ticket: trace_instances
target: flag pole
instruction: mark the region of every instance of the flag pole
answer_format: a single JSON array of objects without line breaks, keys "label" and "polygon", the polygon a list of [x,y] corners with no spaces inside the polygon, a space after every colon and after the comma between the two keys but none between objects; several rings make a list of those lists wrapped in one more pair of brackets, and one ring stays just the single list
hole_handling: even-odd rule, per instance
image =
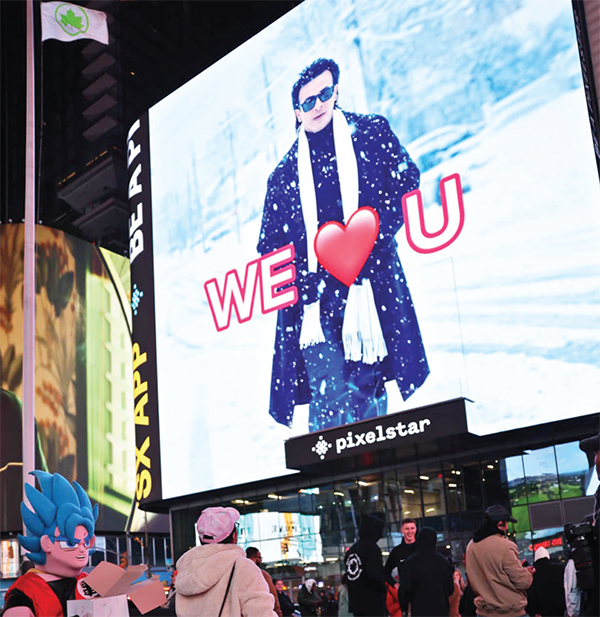
[{"label": "flag pole", "polygon": [[36,228],[35,195],[35,75],[33,0],[27,0],[26,17],[26,112],[25,185],[25,224],[24,257],[23,299],[24,313],[23,336],[23,403],[22,424],[23,500],[28,503],[24,491],[26,483],[34,484],[34,478],[28,474],[35,469],[35,323],[36,266],[35,261],[36,248],[35,244]]}]

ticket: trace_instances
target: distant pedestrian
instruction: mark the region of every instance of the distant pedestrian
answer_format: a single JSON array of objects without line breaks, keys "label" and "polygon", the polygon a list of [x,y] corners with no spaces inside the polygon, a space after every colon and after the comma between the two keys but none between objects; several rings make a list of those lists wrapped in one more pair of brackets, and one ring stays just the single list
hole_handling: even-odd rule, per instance
[{"label": "distant pedestrian", "polygon": [[575,564],[573,559],[569,559],[565,567],[564,576],[563,580],[564,584],[565,604],[566,604],[565,617],[579,617],[581,612],[581,591],[577,585],[577,581]]},{"label": "distant pedestrian", "polygon": [[306,579],[303,586],[300,589],[298,593],[298,603],[301,615],[304,616],[311,616],[318,615],[318,608],[320,604],[320,597],[316,590],[317,586],[315,579]]},{"label": "distant pedestrian", "polygon": [[[402,534],[402,539],[401,543],[393,548],[386,561],[384,568],[385,579],[388,584],[398,589],[403,567],[406,561],[414,552],[416,547],[417,525],[415,519],[411,518],[403,518],[399,527]],[[402,612],[406,614],[408,607],[401,605]],[[398,575],[395,577],[391,574],[395,569]],[[401,596],[400,601],[402,602]]]},{"label": "distant pedestrian", "polygon": [[254,562],[259,568],[269,588],[270,593],[274,596],[274,610],[278,617],[283,617],[278,597],[277,591],[273,582],[271,575],[262,568],[262,556],[260,550],[255,547],[247,547],[246,552],[246,557]]},{"label": "distant pedestrian", "polygon": [[349,602],[347,582],[348,582],[347,573],[343,573],[340,586],[338,589],[338,617],[354,617],[349,608]]},{"label": "distant pedestrian", "polygon": [[532,584],[534,567],[524,567],[519,560],[517,545],[506,536],[508,529],[508,522],[518,522],[510,516],[508,510],[500,505],[493,505],[485,511],[482,525],[475,531],[474,538],[468,545],[466,551],[466,565],[468,580],[476,596],[474,601],[479,617],[520,617],[526,615],[527,596],[526,591]]},{"label": "distant pedestrian", "polygon": [[534,560],[535,572],[533,576],[533,582],[527,593],[528,600],[527,613],[531,615],[546,617],[562,617],[565,613],[566,607],[564,589],[564,564],[552,561],[548,552],[543,546],[535,550]]},{"label": "distant pedestrian", "polygon": [[345,559],[346,571],[348,579],[349,603],[350,611],[357,617],[383,617],[387,616],[386,601],[386,589],[383,570],[381,550],[377,543],[383,534],[384,520],[379,514],[364,514],[361,519],[359,530],[359,540],[347,551]]},{"label": "distant pedestrian", "polygon": [[278,596],[279,603],[283,617],[291,617],[295,610],[295,606],[289,595],[285,593],[283,580],[278,579],[274,581],[275,588]]},{"label": "distant pedestrian", "polygon": [[391,617],[402,617],[402,612],[400,604],[399,589],[395,586],[389,585],[386,580],[386,607],[390,616]]},{"label": "distant pedestrian", "polygon": [[454,590],[453,570],[448,560],[436,550],[437,535],[435,530],[429,527],[423,527],[417,537],[415,553],[406,560],[400,580],[400,596],[402,605],[409,605],[410,614],[414,617],[440,617],[449,615],[449,599]]},{"label": "distant pedestrian", "polygon": [[449,614],[450,617],[461,617],[460,608],[460,602],[465,589],[465,584],[459,570],[453,565],[451,566],[454,568],[453,573],[454,590],[449,599],[449,603],[450,607]]}]

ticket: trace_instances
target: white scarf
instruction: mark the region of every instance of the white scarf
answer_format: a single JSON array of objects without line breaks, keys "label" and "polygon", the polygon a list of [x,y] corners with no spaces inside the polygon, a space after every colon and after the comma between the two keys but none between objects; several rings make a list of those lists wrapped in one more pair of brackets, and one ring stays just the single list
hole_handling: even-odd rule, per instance
[{"label": "white scarf", "polygon": [[[367,364],[372,364],[383,359],[388,354],[376,308],[371,283],[368,279],[363,279],[360,283],[354,284],[349,288],[342,331],[345,359],[353,361],[361,361]],[[359,207],[359,187],[358,168],[353,146],[350,128],[342,112],[337,109],[333,110],[333,134],[342,201],[344,224]],[[298,172],[300,197],[305,225],[308,255],[308,267],[310,272],[317,272],[318,262],[314,249],[314,242],[318,229],[317,207],[309,143],[302,125],[298,137]],[[326,341],[320,323],[320,300],[305,305],[300,340],[301,349]]]}]

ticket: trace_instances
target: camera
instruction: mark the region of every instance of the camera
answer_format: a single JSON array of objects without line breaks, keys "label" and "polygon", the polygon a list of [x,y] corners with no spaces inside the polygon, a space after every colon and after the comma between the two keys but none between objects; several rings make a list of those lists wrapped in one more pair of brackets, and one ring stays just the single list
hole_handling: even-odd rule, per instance
[{"label": "camera", "polygon": [[575,524],[565,524],[564,528],[565,550],[568,557],[573,560],[575,566],[577,579],[577,585],[580,589],[585,590],[592,589],[595,584],[595,579],[593,565],[593,557],[594,535],[592,526],[588,521]]}]

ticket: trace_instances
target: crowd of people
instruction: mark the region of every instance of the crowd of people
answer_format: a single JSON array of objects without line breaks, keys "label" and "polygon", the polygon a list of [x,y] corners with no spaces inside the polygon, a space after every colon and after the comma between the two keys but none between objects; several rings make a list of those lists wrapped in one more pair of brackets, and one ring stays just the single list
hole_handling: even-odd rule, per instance
[{"label": "crowd of people", "polygon": [[535,550],[533,566],[519,558],[518,547],[508,536],[509,524],[517,522],[503,505],[494,505],[485,510],[482,521],[465,551],[463,575],[443,546],[439,548],[437,532],[426,525],[418,531],[415,519],[407,518],[401,521],[402,541],[390,553],[385,562],[378,544],[384,530],[384,518],[376,513],[362,515],[358,540],[346,551],[344,575],[338,588],[318,584],[314,578],[306,578],[298,590],[295,604],[283,580],[273,580],[261,567],[262,560],[259,549],[250,546],[245,553],[237,544],[237,521],[240,514],[233,508],[207,508],[196,523],[202,545],[189,551],[177,562],[178,574],[176,615],[229,615],[255,617],[298,617],[302,616],[361,617],[472,617],[571,617],[597,615],[593,589],[583,592],[577,586],[573,561],[564,562],[553,559],[543,546]]},{"label": "crowd of people", "polygon": [[[561,617],[598,617],[598,522],[600,518],[599,491],[596,491],[594,511],[586,522],[565,526],[566,565],[553,560],[545,547],[536,547],[532,566],[520,558],[518,548],[508,535],[509,524],[517,522],[503,505],[492,505],[483,512],[483,520],[465,549],[463,575],[447,552],[439,548],[437,531],[425,525],[418,530],[417,521],[408,517],[401,521],[402,542],[390,552],[385,562],[379,544],[385,529],[384,516],[378,512],[362,514],[357,540],[345,553],[342,582],[336,589],[306,577],[293,601],[283,580],[274,580],[262,567],[262,556],[259,548],[238,546],[239,511],[232,507],[210,507],[203,510],[196,524],[200,544],[184,553],[177,561],[173,592],[166,603],[145,614],[166,617],[299,617],[303,616],[360,617]],[[34,567],[19,577],[6,594],[3,617],[37,617],[66,615],[68,600],[92,598],[84,582],[89,553],[95,542],[95,526],[98,510],[78,483],[71,484],[59,474],[33,472],[40,485],[40,491],[27,483],[26,490],[32,509],[24,505],[21,512],[28,535],[18,537]],[[600,475],[600,434],[579,443]],[[129,615],[140,614],[130,602]]]},{"label": "crowd of people", "polygon": [[[598,533],[599,507],[597,491],[595,507],[589,522],[595,533],[591,535],[587,566],[569,546],[567,564],[553,559],[542,545],[535,550],[533,565],[520,558],[518,547],[509,536],[509,524],[518,522],[503,505],[495,504],[485,509],[482,521],[464,551],[464,575],[445,548],[439,547],[437,530],[427,526],[418,529],[416,520],[407,517],[401,521],[402,541],[389,554],[385,562],[378,543],[384,534],[385,522],[382,513],[364,513],[361,518],[357,541],[347,550],[344,561],[345,571],[338,589],[320,588],[315,578],[307,578],[298,591],[295,605],[280,579],[274,583],[259,566],[262,562],[259,549],[249,547],[245,553],[236,545],[238,512],[233,508],[209,508],[203,511],[197,525],[201,546],[191,549],[177,563],[179,584],[182,568],[186,571],[185,585],[178,584],[176,610],[178,616],[207,614],[256,617],[328,615],[342,617],[472,617],[573,617],[598,616]],[[580,442],[580,447],[594,462],[600,479],[600,434]],[[583,585],[582,567],[589,567],[591,584]],[[237,566],[240,573],[233,577]]]}]

